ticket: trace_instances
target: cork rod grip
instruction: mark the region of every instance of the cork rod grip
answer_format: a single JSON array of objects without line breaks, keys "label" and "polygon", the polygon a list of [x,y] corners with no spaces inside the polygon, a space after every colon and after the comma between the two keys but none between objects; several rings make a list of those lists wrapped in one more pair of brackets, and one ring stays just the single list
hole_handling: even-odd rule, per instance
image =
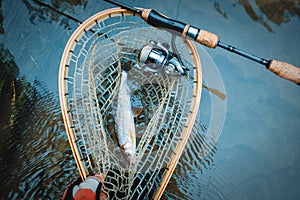
[{"label": "cork rod grip", "polygon": [[283,78],[291,81],[297,84],[298,85],[300,85],[300,68],[294,66],[294,65],[284,62],[276,60],[271,60],[268,69],[277,75]]},{"label": "cork rod grip", "polygon": [[218,45],[219,39],[219,37],[215,34],[204,30],[200,30],[200,31],[196,39],[197,42],[210,48],[214,48]]}]

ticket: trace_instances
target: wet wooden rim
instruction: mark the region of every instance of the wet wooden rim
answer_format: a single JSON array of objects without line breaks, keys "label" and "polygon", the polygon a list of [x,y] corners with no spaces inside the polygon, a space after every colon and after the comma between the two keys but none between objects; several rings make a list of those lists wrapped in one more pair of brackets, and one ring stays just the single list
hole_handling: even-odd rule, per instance
[{"label": "wet wooden rim", "polygon": [[[71,129],[72,124],[69,117],[68,110],[68,103],[66,99],[66,85],[64,85],[68,82],[64,79],[68,76],[66,73],[66,68],[69,62],[70,53],[74,48],[76,44],[76,41],[98,21],[104,20],[110,16],[119,15],[135,15],[140,18],[140,15],[134,14],[130,11],[124,9],[118,8],[111,8],[98,13],[92,16],[81,24],[74,32],[69,39],[65,47],[60,64],[58,85],[59,83],[59,95],[61,108],[64,122],[70,145],[81,177],[85,179],[87,175],[86,171],[82,162],[79,150],[75,141],[74,134],[72,128]],[[189,119],[182,134],[182,138],[175,148],[175,153],[172,158],[168,166],[161,183],[154,196],[154,199],[160,199],[174,171],[182,153],[184,149],[193,127],[197,114],[200,105],[200,101],[202,88],[202,71],[199,56],[195,46],[192,41],[186,39],[185,43],[187,47],[191,52],[193,56],[194,64],[196,68],[196,73],[195,75],[193,101],[191,108],[190,107]]]}]

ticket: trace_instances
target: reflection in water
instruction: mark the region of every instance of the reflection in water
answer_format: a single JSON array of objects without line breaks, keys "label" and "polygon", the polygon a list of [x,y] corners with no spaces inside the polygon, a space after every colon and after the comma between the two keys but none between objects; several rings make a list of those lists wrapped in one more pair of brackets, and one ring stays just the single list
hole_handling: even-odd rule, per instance
[{"label": "reflection in water", "polygon": [[4,17],[3,19],[2,8],[2,0],[0,0],[0,34],[4,34],[3,21]]},{"label": "reflection in water", "polygon": [[[267,19],[272,22],[278,25],[289,22],[293,16],[297,16],[300,17],[300,5],[299,7],[300,1],[298,0],[280,0],[282,1],[274,0],[255,0],[255,4],[251,3],[253,1],[245,0],[239,0],[239,3],[244,6],[245,10],[252,19],[260,23],[266,27],[268,31],[273,32],[272,28],[270,26],[267,22],[267,20],[262,17],[263,13]],[[261,13],[259,13],[255,12],[256,8],[258,8]]]},{"label": "reflection in water", "polygon": [[6,123],[7,124],[11,124],[13,119],[11,115],[10,115],[12,107],[16,106],[15,105],[15,94],[16,90],[15,85],[15,80],[19,73],[19,70],[14,60],[14,58],[10,52],[5,48],[3,44],[0,44],[0,77],[0,109],[2,113],[2,115],[0,115],[0,128],[5,128]]},{"label": "reflection in water", "polygon": [[[206,142],[205,135],[207,131],[207,127],[199,121],[196,121],[195,124],[196,129],[193,130],[183,153],[172,177],[170,181],[166,191],[164,195],[165,198],[178,199],[199,199],[201,196],[201,184],[199,178],[200,175],[204,173],[204,171],[210,168],[213,164],[213,157],[217,150],[215,144],[210,144]],[[208,155],[204,156],[204,154],[209,150],[210,152]]]},{"label": "reflection in water", "polygon": [[18,78],[18,69],[10,52],[1,45],[0,48],[1,53],[0,68],[1,75],[0,77],[1,121],[0,132],[1,136],[0,145],[0,171],[2,184],[0,188],[0,199],[35,199],[42,197],[53,199],[61,195],[62,189],[70,181],[64,181],[70,178],[72,173],[76,171],[72,156],[65,134],[58,102],[53,95],[44,85],[37,81],[31,84],[26,81],[25,78]]},{"label": "reflection in water", "polygon": [[27,8],[29,12],[30,20],[32,23],[36,23],[38,20],[41,21],[48,23],[53,23],[53,21],[55,21],[62,25],[66,28],[70,27],[69,19],[58,13],[48,8],[50,7],[56,10],[61,10],[65,13],[74,13],[75,7],[76,6],[82,6],[85,8],[88,2],[87,0],[55,0],[51,1],[51,4],[46,4],[42,1],[34,0],[23,0],[23,1]]},{"label": "reflection in water", "polygon": [[[254,21],[258,22],[264,26],[269,32],[274,32],[271,27],[270,23],[267,22],[272,22],[279,25],[290,22],[291,18],[295,16],[300,17],[300,0],[257,0],[253,1],[245,0],[238,0],[238,3],[243,6],[246,12]],[[214,2],[214,6],[215,10],[219,13],[225,18],[227,19],[228,17],[225,11],[224,12],[218,2]],[[232,6],[236,6],[235,2]]]},{"label": "reflection in water", "polygon": [[223,12],[221,8],[219,4],[220,3],[214,2],[214,7],[216,10],[218,12],[225,18],[227,19],[228,18],[226,13],[224,10]]},{"label": "reflection in water", "polygon": [[206,86],[208,85],[203,84],[202,87],[203,88],[209,90],[207,91],[215,95],[219,98],[224,101],[226,99],[226,95],[218,90],[218,89],[213,88]]}]

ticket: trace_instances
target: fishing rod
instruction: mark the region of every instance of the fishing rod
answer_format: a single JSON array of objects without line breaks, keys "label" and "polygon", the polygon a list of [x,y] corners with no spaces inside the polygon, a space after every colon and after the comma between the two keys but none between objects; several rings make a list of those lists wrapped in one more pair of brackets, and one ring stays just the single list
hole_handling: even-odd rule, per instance
[{"label": "fishing rod", "polygon": [[205,46],[210,48],[214,48],[219,47],[236,54],[256,62],[261,64],[265,66],[268,70],[274,73],[280,77],[291,81],[300,86],[300,68],[288,63],[272,59],[268,60],[264,59],[241,50],[233,46],[227,44],[220,41],[219,36],[213,33],[207,31],[182,22],[180,21],[169,18],[162,14],[152,9],[146,9],[136,8],[114,0],[103,0],[105,1],[140,15],[142,19],[148,23],[148,24],[158,28],[163,28],[174,31],[181,34],[184,37],[195,40],[197,42]]}]

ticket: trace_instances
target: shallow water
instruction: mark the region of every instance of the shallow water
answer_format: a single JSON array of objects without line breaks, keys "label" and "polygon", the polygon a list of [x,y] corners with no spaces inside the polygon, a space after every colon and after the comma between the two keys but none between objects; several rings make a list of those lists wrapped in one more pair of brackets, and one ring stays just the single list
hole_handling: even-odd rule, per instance
[{"label": "shallow water", "polygon": [[[212,98],[218,98],[204,87],[201,101],[200,114],[199,135],[193,135],[179,163],[164,195],[164,199],[297,199],[300,195],[299,189],[300,173],[300,128],[300,88],[294,84],[273,75],[258,64],[219,49],[209,49],[205,48],[215,63],[224,82],[226,99],[219,99],[227,108],[223,130],[213,129],[211,116],[218,118],[218,113],[214,113]],[[69,37],[78,25],[73,21],[38,4],[33,0],[0,0],[2,18],[0,30],[1,51],[0,88],[0,130],[1,138],[0,145],[1,199],[60,199],[66,185],[79,176],[67,139],[59,107],[57,80],[60,59],[65,45]],[[263,57],[279,59],[300,66],[300,37],[300,10],[299,1],[254,1],[225,1],[168,0],[159,5],[154,1],[141,1],[123,1],[136,6],[153,8],[169,16],[208,30],[217,33],[223,41]],[[60,1],[43,1],[83,21],[93,14],[112,6],[99,0],[83,1],[70,0]],[[214,87],[216,75],[208,66],[203,66],[204,81],[209,88],[223,90]],[[212,147],[203,143],[203,137],[212,132],[219,137],[216,146]],[[206,148],[213,149],[204,158],[200,152]],[[217,111],[221,112],[222,108],[216,107]]]}]

